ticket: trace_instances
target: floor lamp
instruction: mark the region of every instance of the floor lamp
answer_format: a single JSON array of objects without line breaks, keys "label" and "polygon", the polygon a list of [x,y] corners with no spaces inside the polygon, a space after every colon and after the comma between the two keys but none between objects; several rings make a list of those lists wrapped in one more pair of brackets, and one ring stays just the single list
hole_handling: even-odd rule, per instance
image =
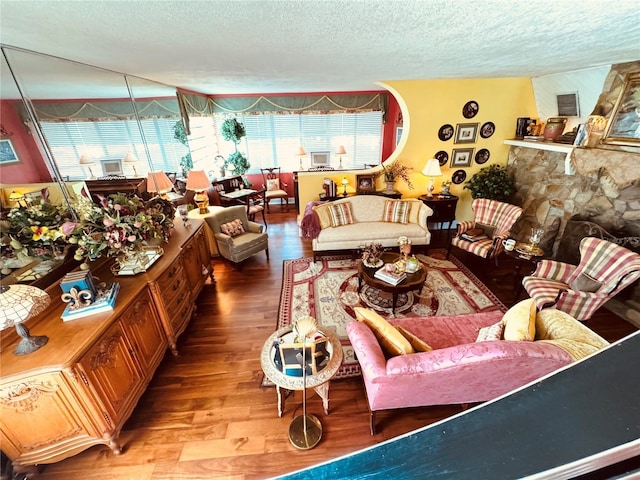
[{"label": "floor lamp", "polygon": [[306,357],[307,345],[306,341],[308,336],[314,334],[317,330],[317,321],[312,317],[308,316],[299,318],[293,326],[293,330],[296,334],[296,342],[301,342],[302,346],[302,354],[297,354],[298,363],[300,361],[302,366],[303,388],[303,414],[295,418],[290,425],[289,430],[289,438],[292,445],[296,448],[302,450],[310,449],[316,446],[319,442],[322,436],[322,426],[317,416],[306,414],[306,386],[307,368]]}]

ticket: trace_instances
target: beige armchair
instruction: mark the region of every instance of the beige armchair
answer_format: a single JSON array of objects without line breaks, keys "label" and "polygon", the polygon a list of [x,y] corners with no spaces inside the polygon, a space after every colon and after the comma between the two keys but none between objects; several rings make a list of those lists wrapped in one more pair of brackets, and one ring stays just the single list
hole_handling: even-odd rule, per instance
[{"label": "beige armchair", "polygon": [[243,204],[225,208],[205,218],[215,237],[220,255],[236,264],[263,250],[269,260],[268,241],[268,234],[264,233],[262,225],[248,220],[246,208]]}]

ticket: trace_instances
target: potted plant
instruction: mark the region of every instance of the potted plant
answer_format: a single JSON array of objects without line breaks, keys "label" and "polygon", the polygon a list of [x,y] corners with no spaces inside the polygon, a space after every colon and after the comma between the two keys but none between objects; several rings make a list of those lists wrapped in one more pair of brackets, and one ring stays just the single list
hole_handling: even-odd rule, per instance
[{"label": "potted plant", "polygon": [[[184,126],[181,120],[178,120],[174,126],[174,138],[184,145],[189,149],[188,139],[185,131]],[[190,150],[186,155],[182,157],[179,164],[182,172],[183,177],[186,178],[189,172],[193,167],[193,163]]]},{"label": "potted plant", "polygon": [[235,118],[229,118],[224,121],[222,125],[221,132],[224,139],[228,141],[232,141],[234,144],[235,151],[229,155],[225,162],[225,167],[230,170],[232,170],[235,175],[243,175],[250,167],[250,163],[244,154],[238,151],[237,147],[243,137],[246,136],[246,131],[244,125]]},{"label": "potted plant", "polygon": [[441,195],[445,196],[449,196],[450,194],[450,190],[451,182],[450,180],[446,180],[442,182],[441,191]]},{"label": "potted plant", "polygon": [[464,189],[470,189],[472,198],[485,198],[500,201],[506,201],[515,191],[515,186],[513,178],[508,173],[504,167],[495,164],[483,168],[475,174],[464,187]]},{"label": "potted plant", "polygon": [[393,192],[395,182],[399,179],[403,180],[408,186],[410,190],[414,188],[409,176],[409,172],[413,169],[405,165],[398,161],[394,162],[388,167],[382,164],[383,171],[376,174],[376,178],[384,174],[386,185],[386,190],[389,192]]}]

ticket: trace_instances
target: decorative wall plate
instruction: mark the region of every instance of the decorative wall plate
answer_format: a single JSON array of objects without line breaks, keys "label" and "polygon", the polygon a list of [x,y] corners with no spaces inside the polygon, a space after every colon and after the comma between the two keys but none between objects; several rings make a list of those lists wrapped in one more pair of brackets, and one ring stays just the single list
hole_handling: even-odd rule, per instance
[{"label": "decorative wall plate", "polygon": [[439,164],[441,167],[446,165],[448,161],[449,157],[447,152],[445,151],[439,151],[435,154],[434,158],[436,158],[439,162]]},{"label": "decorative wall plate", "polygon": [[479,149],[475,156],[475,162],[478,164],[483,164],[487,162],[489,160],[490,156],[490,151],[487,149]]},{"label": "decorative wall plate", "polygon": [[452,182],[455,184],[459,184],[463,183],[466,179],[466,172],[463,170],[458,170],[453,173],[452,178]]},{"label": "decorative wall plate", "polygon": [[440,127],[438,134],[439,139],[443,141],[447,141],[451,139],[453,136],[455,131],[453,126],[449,124],[445,124]]},{"label": "decorative wall plate", "polygon": [[488,138],[492,136],[495,131],[495,124],[492,122],[485,122],[482,126],[480,130],[480,136],[483,138]]},{"label": "decorative wall plate", "polygon": [[464,117],[468,119],[471,118],[475,117],[479,110],[479,106],[477,102],[475,101],[468,101],[464,106],[462,110],[462,113]]}]

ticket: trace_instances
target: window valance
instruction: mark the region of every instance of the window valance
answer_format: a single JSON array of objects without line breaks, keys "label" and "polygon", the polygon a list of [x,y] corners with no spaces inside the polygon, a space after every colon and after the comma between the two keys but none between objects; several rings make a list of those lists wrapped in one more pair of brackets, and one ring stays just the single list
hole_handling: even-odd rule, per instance
[{"label": "window valance", "polygon": [[[85,121],[108,120],[128,120],[136,118],[131,100],[93,100],[89,101],[81,101],[31,102],[39,120],[50,122]],[[160,118],[180,118],[180,111],[175,98],[169,99],[136,100],[136,108],[141,119]],[[22,118],[28,119],[24,105],[19,104],[17,108]]]},{"label": "window valance", "polygon": [[214,114],[248,115],[255,114],[289,114],[347,112],[376,111],[386,112],[388,103],[388,93],[318,95],[249,96],[214,97],[191,93],[178,92],[179,101],[183,103],[186,115],[208,116]]}]

